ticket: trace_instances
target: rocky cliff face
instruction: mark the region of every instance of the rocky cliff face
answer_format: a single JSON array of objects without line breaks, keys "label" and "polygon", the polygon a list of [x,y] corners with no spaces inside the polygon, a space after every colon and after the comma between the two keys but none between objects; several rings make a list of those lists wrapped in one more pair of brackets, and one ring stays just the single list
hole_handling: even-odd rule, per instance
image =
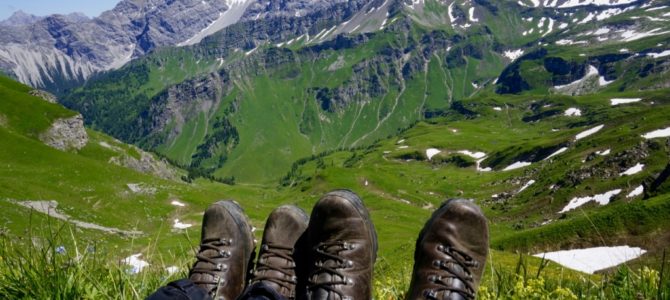
[{"label": "rocky cliff face", "polygon": [[0,25],[0,68],[27,84],[54,92],[61,92],[82,82],[97,72],[119,68],[132,59],[140,56],[157,47],[175,45],[185,42],[197,35],[209,26],[227,17],[230,23],[236,22],[239,17],[225,15],[231,8],[238,7],[247,2],[238,0],[216,0],[212,1],[192,0],[169,1],[165,0],[126,0],[121,2],[112,10],[103,13],[100,17],[89,20],[60,15],[55,15],[20,23],[24,26]]},{"label": "rocky cliff face", "polygon": [[40,140],[49,146],[64,151],[75,150],[79,150],[86,146],[88,142],[88,136],[84,127],[83,118],[80,114],[74,117],[56,120],[48,130],[40,135]]},{"label": "rocky cliff face", "polygon": [[123,0],[113,9],[92,20],[59,15],[12,22],[23,26],[0,25],[0,68],[27,84],[59,93],[80,84],[97,72],[119,68],[134,58],[139,57],[158,47],[192,45],[217,32],[239,22],[245,23],[246,34],[240,35],[240,30],[222,37],[225,43],[230,43],[238,48],[251,49],[261,41],[281,41],[296,34],[308,34],[317,35],[320,23],[336,25],[360,10],[366,3],[379,2],[378,0],[332,1],[278,0],[269,1],[251,0],[181,0],[177,1],[159,0]]}]

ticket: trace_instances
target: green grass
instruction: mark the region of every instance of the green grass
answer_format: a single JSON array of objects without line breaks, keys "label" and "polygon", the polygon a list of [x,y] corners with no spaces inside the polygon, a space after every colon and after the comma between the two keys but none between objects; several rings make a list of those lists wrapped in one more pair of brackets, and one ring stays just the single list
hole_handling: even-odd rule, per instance
[{"label": "green grass", "polygon": [[[9,128],[18,133],[34,138],[38,138],[40,133],[49,128],[54,120],[62,118],[73,117],[75,113],[66,109],[59,105],[50,103],[40,98],[26,94],[32,89],[6,77],[0,76],[0,110],[0,126]],[[32,112],[37,111],[41,112],[40,115]],[[33,116],[27,119],[26,116]]]},{"label": "green grass", "polygon": [[[192,255],[154,255],[155,262],[136,274],[127,266],[115,260],[114,250],[97,247],[77,240],[70,226],[59,226],[52,224],[47,230],[40,233],[29,232],[23,241],[15,241],[4,235],[0,236],[0,293],[11,299],[113,299],[131,299],[144,298],[169,282],[187,276],[187,270],[194,259]],[[551,263],[532,257],[491,251],[477,295],[478,299],[620,299],[663,299],[670,295],[670,281],[664,275],[665,270],[645,268],[635,269],[624,266],[607,276],[584,275],[564,270]],[[404,299],[411,279],[411,268],[407,267],[398,272],[387,268],[387,262],[382,258],[377,261],[373,283],[373,299]],[[179,267],[178,273],[170,274],[165,270],[169,266]],[[190,248],[182,253],[192,253]]]}]

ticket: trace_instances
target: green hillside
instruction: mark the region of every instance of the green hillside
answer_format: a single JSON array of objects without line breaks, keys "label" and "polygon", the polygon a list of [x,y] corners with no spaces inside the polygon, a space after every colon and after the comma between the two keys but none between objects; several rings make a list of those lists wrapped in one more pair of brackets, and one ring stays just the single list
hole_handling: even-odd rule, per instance
[{"label": "green hillside", "polygon": [[[577,295],[610,295],[616,291],[616,280],[631,280],[631,287],[645,288],[647,277],[622,277],[613,281],[597,275],[591,276],[564,269],[553,263],[546,266],[539,259],[518,255],[514,251],[529,254],[570,245],[614,245],[628,243],[648,249],[649,253],[630,266],[650,266],[658,271],[665,243],[657,243],[669,226],[665,217],[670,210],[666,183],[657,184],[660,188],[630,199],[622,196],[639,183],[652,182],[669,162],[667,138],[644,141],[639,135],[669,125],[666,117],[670,102],[664,91],[641,94],[644,100],[634,104],[612,107],[607,99],[617,95],[580,97],[552,96],[545,97],[484,95],[461,103],[476,116],[461,114],[460,110],[448,110],[443,117],[419,123],[398,135],[358,149],[329,152],[311,159],[300,160],[282,181],[283,185],[252,186],[242,185],[230,186],[199,180],[191,184],[161,179],[110,164],[108,148],[100,146],[102,141],[120,147],[128,147],[102,134],[89,130],[90,142],[80,151],[63,152],[46,146],[9,121],[0,130],[3,151],[0,160],[6,167],[1,170],[3,222],[3,259],[0,263],[0,280],[6,288],[19,283],[44,284],[44,279],[24,277],[30,273],[8,273],[9,263],[23,263],[17,256],[27,245],[19,237],[31,237],[39,251],[53,251],[59,244],[70,250],[95,249],[96,255],[84,259],[77,268],[65,268],[52,276],[56,293],[98,294],[107,297],[142,297],[158,286],[183,274],[192,258],[191,247],[196,246],[201,212],[212,200],[233,198],[242,203],[256,228],[262,228],[265,215],[278,204],[293,203],[308,210],[323,193],[335,188],[349,187],[362,196],[378,229],[380,248],[375,287],[377,297],[395,299],[406,290],[416,234],[432,211],[444,198],[459,197],[472,198],[483,207],[491,222],[492,252],[480,296],[486,299],[500,293],[519,296],[531,291],[518,290],[516,274],[528,279],[524,288],[556,297],[566,289]],[[558,190],[547,188],[582,166],[581,161],[595,151],[610,148],[612,158],[644,144],[648,146],[641,161],[648,167],[634,176],[618,177],[618,170],[627,167],[629,162],[613,161],[616,176],[605,180],[587,179],[571,186],[564,182]],[[26,94],[29,89],[4,79],[0,91],[12,94],[13,105],[4,101],[3,115],[27,106],[33,109],[21,112],[26,116],[50,115],[44,123],[74,113]],[[19,203],[44,199],[58,201],[57,210],[77,220],[128,231],[141,231],[139,235],[112,233],[78,227],[22,207]],[[571,197],[605,191],[616,187],[626,190],[604,209],[591,204],[565,214],[557,213]],[[524,154],[567,142],[570,148],[557,160],[536,156],[531,166],[513,171],[497,170]],[[538,103],[562,110],[573,105],[583,110],[582,117],[553,116],[534,122],[524,122],[522,118],[534,115]],[[139,276],[117,271],[121,266],[114,262],[136,252],[152,265]],[[495,171],[478,173],[471,157],[453,152],[462,150],[483,151],[489,156],[480,167],[491,166]],[[607,125],[603,130],[576,143],[569,142],[576,134],[601,122]],[[77,276],[81,285],[58,284],[60,276]],[[608,157],[589,160],[586,167],[600,170]],[[171,229],[174,219],[196,225],[186,230]],[[171,276],[165,276],[165,266],[181,265],[181,272]],[[521,193],[514,193],[531,178],[537,181]],[[443,151],[427,160],[426,151],[429,147]],[[140,184],[144,191],[134,194],[127,183]],[[12,290],[12,295],[41,295],[20,290]],[[510,193],[510,197],[497,200],[490,195]],[[536,271],[547,284],[532,281]],[[185,208],[170,205],[175,199],[184,203]],[[85,283],[92,280],[100,283],[86,289]],[[123,282],[126,288],[116,289],[113,282]],[[97,278],[85,274],[94,267]],[[40,268],[41,262],[35,261],[31,268]],[[547,225],[539,225],[548,220],[556,220]]]},{"label": "green hillside", "polygon": [[[299,17],[279,20],[291,25],[275,35],[262,31],[277,24],[237,23],[192,46],[158,49],[117,70],[101,73],[58,97],[58,105],[41,98],[39,92],[0,75],[0,229],[0,293],[15,298],[142,298],[161,285],[185,275],[198,240],[203,209],[218,199],[235,199],[244,207],[255,228],[262,229],[268,212],[282,204],[295,204],[309,212],[321,195],[333,189],[348,188],[362,196],[378,231],[380,251],[376,264],[375,299],[402,299],[408,286],[415,240],[427,217],[447,198],[467,198],[481,206],[490,221],[491,251],[479,299],[668,299],[670,292],[667,249],[670,245],[670,48],[670,8],[657,3],[635,8],[589,6],[559,9],[531,1],[476,0],[455,2],[428,0],[376,3],[374,10],[388,9],[388,14],[363,10],[361,26],[376,29],[329,34],[351,26],[328,17],[305,30]],[[640,258],[592,276],[531,255],[550,251],[626,245],[646,250]],[[130,272],[123,259],[138,253],[150,266],[137,274]],[[54,139],[69,145],[62,151],[50,144]],[[167,272],[169,266],[181,267],[175,275]],[[56,254],[62,245],[66,253]]]}]

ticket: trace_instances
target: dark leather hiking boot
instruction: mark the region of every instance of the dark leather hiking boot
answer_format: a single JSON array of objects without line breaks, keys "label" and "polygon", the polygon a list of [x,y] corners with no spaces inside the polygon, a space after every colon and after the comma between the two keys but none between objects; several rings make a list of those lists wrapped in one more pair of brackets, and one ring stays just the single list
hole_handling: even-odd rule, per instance
[{"label": "dark leather hiking boot", "polygon": [[487,220],[478,206],[468,200],[457,199],[444,202],[439,209],[435,211],[422,230],[418,238],[414,257],[415,262],[410,289],[407,299],[474,299],[480,282],[488,252],[488,227]]},{"label": "dark leather hiking boot", "polygon": [[236,299],[246,286],[248,271],[253,261],[255,245],[250,224],[241,207],[233,201],[220,201],[213,204],[206,210],[203,218],[200,248],[197,256],[197,261],[190,270],[189,277],[195,284],[207,290],[213,299]]},{"label": "dark leather hiking boot", "polygon": [[296,263],[294,259],[294,251],[298,240],[304,233],[308,225],[309,218],[303,210],[294,206],[281,206],[273,211],[267,219],[265,227],[260,251],[252,284],[262,283],[267,287],[271,288],[284,297],[288,299],[295,299],[297,279],[296,270]]},{"label": "dark leather hiking boot", "polygon": [[307,292],[309,299],[366,300],[371,298],[373,266],[376,259],[377,247],[377,239],[375,230],[368,213],[361,200],[355,193],[345,190],[338,190],[329,193],[322,197],[314,207],[306,234],[310,252],[308,256],[309,275],[307,285]]}]

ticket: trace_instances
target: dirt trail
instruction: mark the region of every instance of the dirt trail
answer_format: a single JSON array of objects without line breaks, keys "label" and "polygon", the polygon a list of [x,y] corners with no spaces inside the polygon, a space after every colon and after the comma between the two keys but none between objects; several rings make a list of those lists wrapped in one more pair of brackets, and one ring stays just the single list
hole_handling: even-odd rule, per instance
[{"label": "dirt trail", "polygon": [[16,204],[46,214],[51,217],[69,222],[81,228],[103,231],[109,233],[113,233],[134,236],[144,234],[140,231],[128,231],[115,228],[106,227],[99,225],[81,221],[72,219],[70,216],[57,211],[58,202],[54,201],[10,201]]}]

